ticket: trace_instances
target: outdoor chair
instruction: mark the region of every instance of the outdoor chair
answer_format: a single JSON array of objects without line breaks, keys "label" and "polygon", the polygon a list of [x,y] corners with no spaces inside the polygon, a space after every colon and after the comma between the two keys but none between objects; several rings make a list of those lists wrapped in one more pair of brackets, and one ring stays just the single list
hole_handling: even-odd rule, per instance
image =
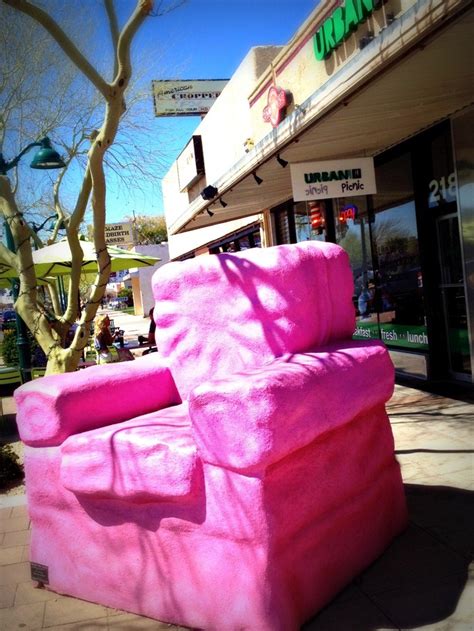
[{"label": "outdoor chair", "polygon": [[32,379],[36,379],[40,378],[44,376],[46,371],[46,367],[34,367],[31,369],[31,373]]},{"label": "outdoor chair", "polygon": [[31,552],[32,576],[56,592],[192,628],[220,630],[294,631],[374,560],[406,525],[407,515],[399,466],[395,459],[393,439],[384,404],[392,395],[395,372],[382,342],[352,340],[355,323],[352,274],[346,253],[334,244],[307,242],[205,257],[163,265],[153,277],[158,352],[132,362],[98,366],[29,383],[17,389],[18,424],[25,447],[26,482],[32,530]]},{"label": "outdoor chair", "polygon": [[19,367],[4,366],[0,368],[0,414],[3,420],[4,413],[3,412],[3,397],[12,396],[14,390],[18,385],[22,383],[22,376]]},{"label": "outdoor chair", "polygon": [[12,384],[21,384],[22,380],[20,368],[16,366],[2,366],[0,369],[0,387],[6,386],[10,386]]}]

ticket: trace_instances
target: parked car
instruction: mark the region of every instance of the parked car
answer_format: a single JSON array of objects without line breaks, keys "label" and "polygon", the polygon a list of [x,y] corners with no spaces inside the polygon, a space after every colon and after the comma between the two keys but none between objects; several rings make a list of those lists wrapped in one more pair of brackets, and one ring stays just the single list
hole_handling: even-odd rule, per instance
[{"label": "parked car", "polygon": [[111,300],[108,305],[110,309],[119,310],[123,308],[127,307],[127,298],[125,297],[118,297],[118,298]]},{"label": "parked car", "polygon": [[16,314],[14,310],[5,310],[2,315],[2,330],[4,330],[14,328],[16,321]]}]

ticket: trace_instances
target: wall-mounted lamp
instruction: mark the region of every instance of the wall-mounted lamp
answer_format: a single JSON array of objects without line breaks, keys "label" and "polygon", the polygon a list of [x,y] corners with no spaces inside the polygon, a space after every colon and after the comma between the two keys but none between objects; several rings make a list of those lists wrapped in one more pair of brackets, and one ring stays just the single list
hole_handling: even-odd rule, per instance
[{"label": "wall-mounted lamp", "polygon": [[201,196],[205,201],[212,200],[218,193],[218,189],[211,185],[206,186],[201,192]]},{"label": "wall-mounted lamp", "polygon": [[214,215],[214,211],[213,213],[210,209],[206,209],[206,211],[210,218],[211,217]]},{"label": "wall-mounted lamp", "polygon": [[254,173],[252,174],[254,179],[257,184],[257,185],[261,185],[263,183],[263,179],[258,176],[256,172],[252,172]]},{"label": "wall-mounted lamp", "polygon": [[224,208],[228,206],[228,204],[222,199],[219,200],[221,206]]},{"label": "wall-mounted lamp", "polygon": [[251,138],[247,138],[243,144],[244,144],[244,148],[246,153],[247,153],[253,149],[254,145],[254,140]]},{"label": "wall-mounted lamp", "polygon": [[278,163],[279,163],[282,168],[284,168],[288,165],[288,161],[287,161],[282,158],[281,158],[280,154],[278,154],[276,159]]}]

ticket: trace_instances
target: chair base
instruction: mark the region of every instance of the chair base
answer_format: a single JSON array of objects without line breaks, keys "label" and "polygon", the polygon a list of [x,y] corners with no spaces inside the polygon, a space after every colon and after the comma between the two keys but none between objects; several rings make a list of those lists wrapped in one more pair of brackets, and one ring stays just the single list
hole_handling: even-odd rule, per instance
[{"label": "chair base", "polygon": [[[360,466],[360,454],[352,459],[347,444],[355,445],[359,425],[352,423],[349,427],[330,433],[323,444],[319,441],[294,455],[260,478],[254,478],[205,464],[206,492],[182,502],[132,504],[117,500],[87,499],[67,491],[59,482],[60,448],[26,449],[27,484],[32,525],[31,561],[48,568],[49,590],[156,619],[189,627],[220,631],[295,631],[327,603],[348,583],[379,556],[395,536],[406,527],[407,513],[398,463],[391,457],[373,457],[367,466],[370,482],[349,475]],[[282,501],[268,487],[279,488],[289,466],[297,482],[300,459],[309,479],[305,495],[321,513],[306,521],[303,508],[292,517],[290,503],[286,523],[273,529],[269,525],[275,518],[280,525],[284,517],[270,511],[262,527],[258,527],[259,515]],[[336,453],[346,443],[344,471],[333,492],[322,484],[322,466],[316,456],[323,451]],[[383,446],[383,434],[389,440],[389,426],[384,413],[373,414],[370,433],[363,440],[377,441],[387,456],[390,446]],[[236,489],[236,496],[226,502],[232,489]],[[227,532],[218,529],[223,523],[228,528]],[[354,461],[347,470],[347,460]],[[273,485],[272,476],[279,479]]]}]

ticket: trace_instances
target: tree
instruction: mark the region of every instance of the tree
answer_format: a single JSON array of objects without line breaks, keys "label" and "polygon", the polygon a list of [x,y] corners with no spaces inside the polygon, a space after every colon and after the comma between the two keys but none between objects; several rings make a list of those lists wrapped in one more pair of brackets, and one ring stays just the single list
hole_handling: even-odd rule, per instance
[{"label": "tree", "polygon": [[[99,128],[93,131],[87,140],[90,144],[83,176],[71,215],[67,217],[56,202],[55,208],[64,227],[72,256],[72,265],[69,288],[67,309],[61,317],[52,318],[40,298],[33,264],[31,242],[32,231],[18,205],[8,177],[0,174],[0,209],[9,225],[13,236],[16,252],[11,252],[4,246],[0,244],[0,259],[15,270],[20,281],[20,291],[15,307],[48,357],[47,374],[75,369],[89,337],[89,329],[104,293],[110,272],[110,260],[105,243],[106,191],[106,180],[104,168],[105,157],[115,141],[121,120],[126,110],[124,96],[132,76],[130,52],[133,40],[139,28],[153,8],[153,0],[137,0],[135,8],[124,26],[120,31],[112,0],[104,0],[114,52],[114,61],[110,82],[86,57],[48,12],[27,0],[3,0],[4,4],[30,17],[49,34],[76,68],[89,82],[99,96],[104,107],[103,119]],[[79,306],[78,302],[81,264],[83,256],[79,240],[79,229],[90,198],[94,228],[94,239],[99,271],[78,324],[72,343],[68,348],[63,348],[64,332],[75,321]]]},{"label": "tree", "polygon": [[136,235],[137,243],[143,245],[155,244],[168,241],[166,223],[163,216],[154,217],[143,215],[136,215],[133,217],[127,217],[127,220],[133,222]]}]

